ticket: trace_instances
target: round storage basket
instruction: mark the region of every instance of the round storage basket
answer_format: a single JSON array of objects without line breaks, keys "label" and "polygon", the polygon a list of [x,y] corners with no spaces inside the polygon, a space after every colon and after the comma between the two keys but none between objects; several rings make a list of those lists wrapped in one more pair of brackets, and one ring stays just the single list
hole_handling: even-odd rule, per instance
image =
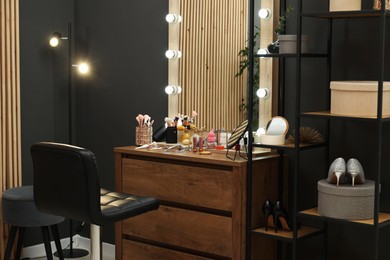
[{"label": "round storage basket", "polygon": [[329,184],[326,179],[318,181],[318,213],[323,216],[342,219],[353,220],[372,219],[374,214],[374,205],[375,183],[374,181],[366,180],[365,184],[356,184],[353,186],[350,184],[344,184],[337,186],[334,184]]}]

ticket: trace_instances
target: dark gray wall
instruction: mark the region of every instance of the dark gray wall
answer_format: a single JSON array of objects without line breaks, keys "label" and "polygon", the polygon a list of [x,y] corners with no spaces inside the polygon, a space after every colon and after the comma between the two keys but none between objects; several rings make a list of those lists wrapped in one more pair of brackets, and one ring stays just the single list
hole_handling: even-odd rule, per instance
[{"label": "dark gray wall", "polygon": [[[151,115],[155,120],[155,127],[159,126],[167,114],[167,97],[163,90],[167,82],[168,64],[164,54],[168,46],[168,27],[164,17],[168,12],[168,0],[152,0],[113,1],[100,0],[77,0],[76,5],[76,56],[85,57],[91,64],[93,71],[89,78],[77,77],[76,82],[76,143],[93,151],[97,158],[101,185],[109,189],[114,189],[114,157],[113,148],[117,146],[134,145],[135,130],[136,122],[135,118],[139,113]],[[105,237],[112,237],[109,241],[113,243],[113,228],[105,228],[110,231],[110,235],[104,234]],[[86,231],[84,235],[89,236]]]},{"label": "dark gray wall", "polygon": [[[82,58],[89,60],[93,73],[84,79],[72,72],[75,91],[72,96],[74,101],[73,143],[88,148],[94,152],[97,157],[101,186],[114,190],[114,147],[134,144],[134,131],[136,124],[135,118],[139,113],[148,114],[154,118],[156,128],[161,124],[167,113],[167,97],[164,92],[164,87],[167,83],[167,62],[164,56],[167,45],[168,26],[164,18],[168,11],[168,0],[111,1],[81,0],[76,1],[58,0],[41,0],[33,1],[21,0],[20,6],[21,78],[23,185],[32,184],[32,164],[29,151],[31,144],[40,141],[68,142],[68,104],[67,81],[67,42],[55,49],[48,47],[48,36],[57,30],[66,36],[68,21],[73,25],[73,58],[75,62]],[[114,244],[114,229],[112,224],[104,228],[103,240]],[[26,240],[27,245],[41,243],[40,230],[34,230]],[[69,235],[67,222],[60,226],[61,238]],[[82,232],[82,236],[89,236],[88,227]]]},{"label": "dark gray wall", "polygon": [[[21,73],[21,109],[22,141],[22,176],[24,185],[32,185],[32,165],[30,153],[30,146],[34,143],[40,141],[48,141],[67,142],[68,138],[67,125],[67,97],[66,64],[67,42],[55,49],[49,47],[48,42],[51,33],[58,31],[66,35],[68,21],[73,23],[74,15],[73,1],[55,0],[38,0],[34,1],[20,0],[20,23]],[[26,245],[42,243],[42,239],[40,229],[33,229],[26,232]],[[68,233],[66,223],[60,225],[60,233],[64,236]]]}]

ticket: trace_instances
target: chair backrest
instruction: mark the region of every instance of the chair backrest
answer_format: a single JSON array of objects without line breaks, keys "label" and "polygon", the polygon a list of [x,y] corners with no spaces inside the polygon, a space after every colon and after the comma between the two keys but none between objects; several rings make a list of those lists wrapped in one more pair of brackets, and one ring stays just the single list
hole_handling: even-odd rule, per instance
[{"label": "chair backrest", "polygon": [[63,216],[72,219],[89,223],[95,223],[94,219],[101,217],[100,200],[100,187],[98,179],[96,162],[94,154],[90,151],[86,149],[69,145],[56,143],[42,142],[34,144],[31,148],[34,172],[34,199],[37,207],[40,211],[55,215]]}]

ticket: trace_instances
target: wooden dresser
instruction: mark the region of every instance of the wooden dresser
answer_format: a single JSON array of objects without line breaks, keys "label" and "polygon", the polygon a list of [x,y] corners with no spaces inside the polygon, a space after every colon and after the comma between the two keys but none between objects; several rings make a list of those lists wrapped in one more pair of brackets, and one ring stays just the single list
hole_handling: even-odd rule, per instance
[{"label": "wooden dresser", "polygon": [[[180,259],[245,259],[246,185],[247,162],[240,158],[233,161],[227,158],[224,154],[200,155],[196,153],[157,150],[151,151],[133,149],[136,147],[116,147],[115,152],[116,178],[116,190],[128,193],[156,197],[160,202],[160,209],[120,222],[116,224],[116,259],[140,259],[144,260],[159,259],[175,260]],[[262,203],[267,199],[277,199],[279,156],[274,155],[256,158],[253,162],[254,176],[252,219],[254,228],[264,224],[264,218],[261,211]],[[255,248],[273,246],[268,243],[264,244],[257,237],[252,240],[256,242]]]}]

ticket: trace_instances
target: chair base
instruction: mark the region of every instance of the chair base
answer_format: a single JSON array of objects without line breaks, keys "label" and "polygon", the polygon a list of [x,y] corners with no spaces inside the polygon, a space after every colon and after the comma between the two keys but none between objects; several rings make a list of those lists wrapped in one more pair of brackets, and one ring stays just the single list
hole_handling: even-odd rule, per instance
[{"label": "chair base", "polygon": [[100,260],[102,259],[101,240],[101,233],[100,226],[94,224],[90,224],[90,231],[91,241],[90,239],[91,245],[91,260]]},{"label": "chair base", "polygon": [[[86,250],[82,249],[75,249],[73,248],[72,250],[68,249],[63,249],[62,252],[64,258],[78,258],[83,257],[88,255],[90,253]],[[54,254],[57,258],[58,256],[58,252],[55,252]]]}]

